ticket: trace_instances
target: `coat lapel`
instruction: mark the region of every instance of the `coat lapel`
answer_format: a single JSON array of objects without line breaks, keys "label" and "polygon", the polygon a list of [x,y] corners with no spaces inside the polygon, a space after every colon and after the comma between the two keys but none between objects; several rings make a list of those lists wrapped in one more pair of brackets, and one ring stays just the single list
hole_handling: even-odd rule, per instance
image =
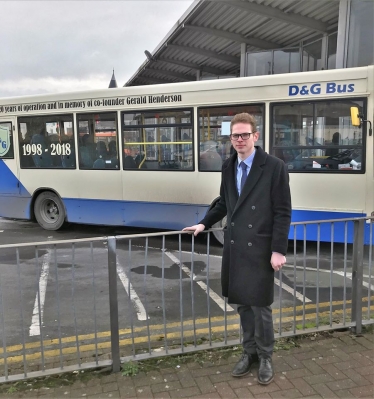
[{"label": "coat lapel", "polygon": [[[263,166],[265,162],[267,155],[260,147],[256,147],[256,152],[255,156],[253,160],[252,166],[247,178],[241,194],[238,199],[234,208],[234,213],[241,205],[253,189],[257,183],[263,172]],[[238,196],[235,184],[235,179],[234,184],[237,198]]]},{"label": "coat lapel", "polygon": [[227,166],[223,174],[223,180],[226,187],[229,198],[229,204],[231,209],[233,210],[238,200],[238,194],[236,186],[236,168],[237,156],[236,154],[232,156],[231,157]]}]

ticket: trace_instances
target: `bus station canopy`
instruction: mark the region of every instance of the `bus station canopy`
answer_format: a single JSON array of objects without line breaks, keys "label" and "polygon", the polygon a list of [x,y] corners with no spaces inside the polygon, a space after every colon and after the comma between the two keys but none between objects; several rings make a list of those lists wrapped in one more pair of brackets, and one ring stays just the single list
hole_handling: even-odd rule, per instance
[{"label": "bus station canopy", "polygon": [[241,61],[245,52],[255,52],[301,46],[301,42],[309,42],[337,31],[340,0],[218,0],[214,1],[196,0],[178,21],[152,53],[146,52],[147,58],[124,86],[130,86],[167,83],[240,76],[241,72]]}]

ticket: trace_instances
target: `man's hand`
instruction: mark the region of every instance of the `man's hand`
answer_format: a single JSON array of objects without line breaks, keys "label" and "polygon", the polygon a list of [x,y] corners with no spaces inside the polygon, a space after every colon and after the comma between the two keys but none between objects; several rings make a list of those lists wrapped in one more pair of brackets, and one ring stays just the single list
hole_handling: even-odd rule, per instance
[{"label": "man's hand", "polygon": [[185,231],[192,231],[194,232],[194,236],[196,236],[205,229],[205,225],[201,224],[197,224],[189,227],[186,227],[182,230]]},{"label": "man's hand", "polygon": [[279,271],[286,262],[286,257],[283,255],[279,253],[275,252],[273,252],[271,258],[271,264],[273,268],[275,271]]}]

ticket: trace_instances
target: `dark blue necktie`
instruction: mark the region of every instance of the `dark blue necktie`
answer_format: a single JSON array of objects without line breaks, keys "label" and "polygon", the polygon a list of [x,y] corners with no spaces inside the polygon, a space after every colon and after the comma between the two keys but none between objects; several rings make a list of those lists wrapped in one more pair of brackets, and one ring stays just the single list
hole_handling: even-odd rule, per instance
[{"label": "dark blue necktie", "polygon": [[247,177],[246,168],[247,170],[247,165],[242,161],[240,164],[240,166],[242,170],[241,183],[240,188],[241,186],[240,193],[241,194]]}]

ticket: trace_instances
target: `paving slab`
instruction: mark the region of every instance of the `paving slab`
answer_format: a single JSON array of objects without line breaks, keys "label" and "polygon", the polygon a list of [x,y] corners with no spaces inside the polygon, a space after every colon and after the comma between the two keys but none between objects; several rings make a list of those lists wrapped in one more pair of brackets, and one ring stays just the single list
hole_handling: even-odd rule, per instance
[{"label": "paving slab", "polygon": [[[373,332],[369,331],[357,338],[348,331],[343,334],[325,334],[324,337],[313,340],[307,337],[295,339],[296,346],[287,350],[280,350],[274,353],[273,361],[276,374],[273,382],[265,387],[257,382],[257,364],[252,367],[250,374],[241,378],[233,378],[230,371],[239,357],[232,349],[225,349],[225,357],[217,350],[209,353],[214,354],[208,358],[199,352],[191,356],[183,363],[181,355],[174,364],[163,360],[159,365],[151,364],[147,369],[147,361],[139,362],[139,370],[130,376],[85,370],[84,376],[74,375],[81,379],[71,383],[51,386],[47,380],[39,381],[37,386],[33,387],[34,382],[28,381],[27,388],[21,390],[22,383],[4,384],[0,386],[0,398],[126,398],[204,398],[208,399],[253,398],[269,399],[282,398],[374,398],[374,379]],[[60,380],[69,382],[67,377]]]}]

